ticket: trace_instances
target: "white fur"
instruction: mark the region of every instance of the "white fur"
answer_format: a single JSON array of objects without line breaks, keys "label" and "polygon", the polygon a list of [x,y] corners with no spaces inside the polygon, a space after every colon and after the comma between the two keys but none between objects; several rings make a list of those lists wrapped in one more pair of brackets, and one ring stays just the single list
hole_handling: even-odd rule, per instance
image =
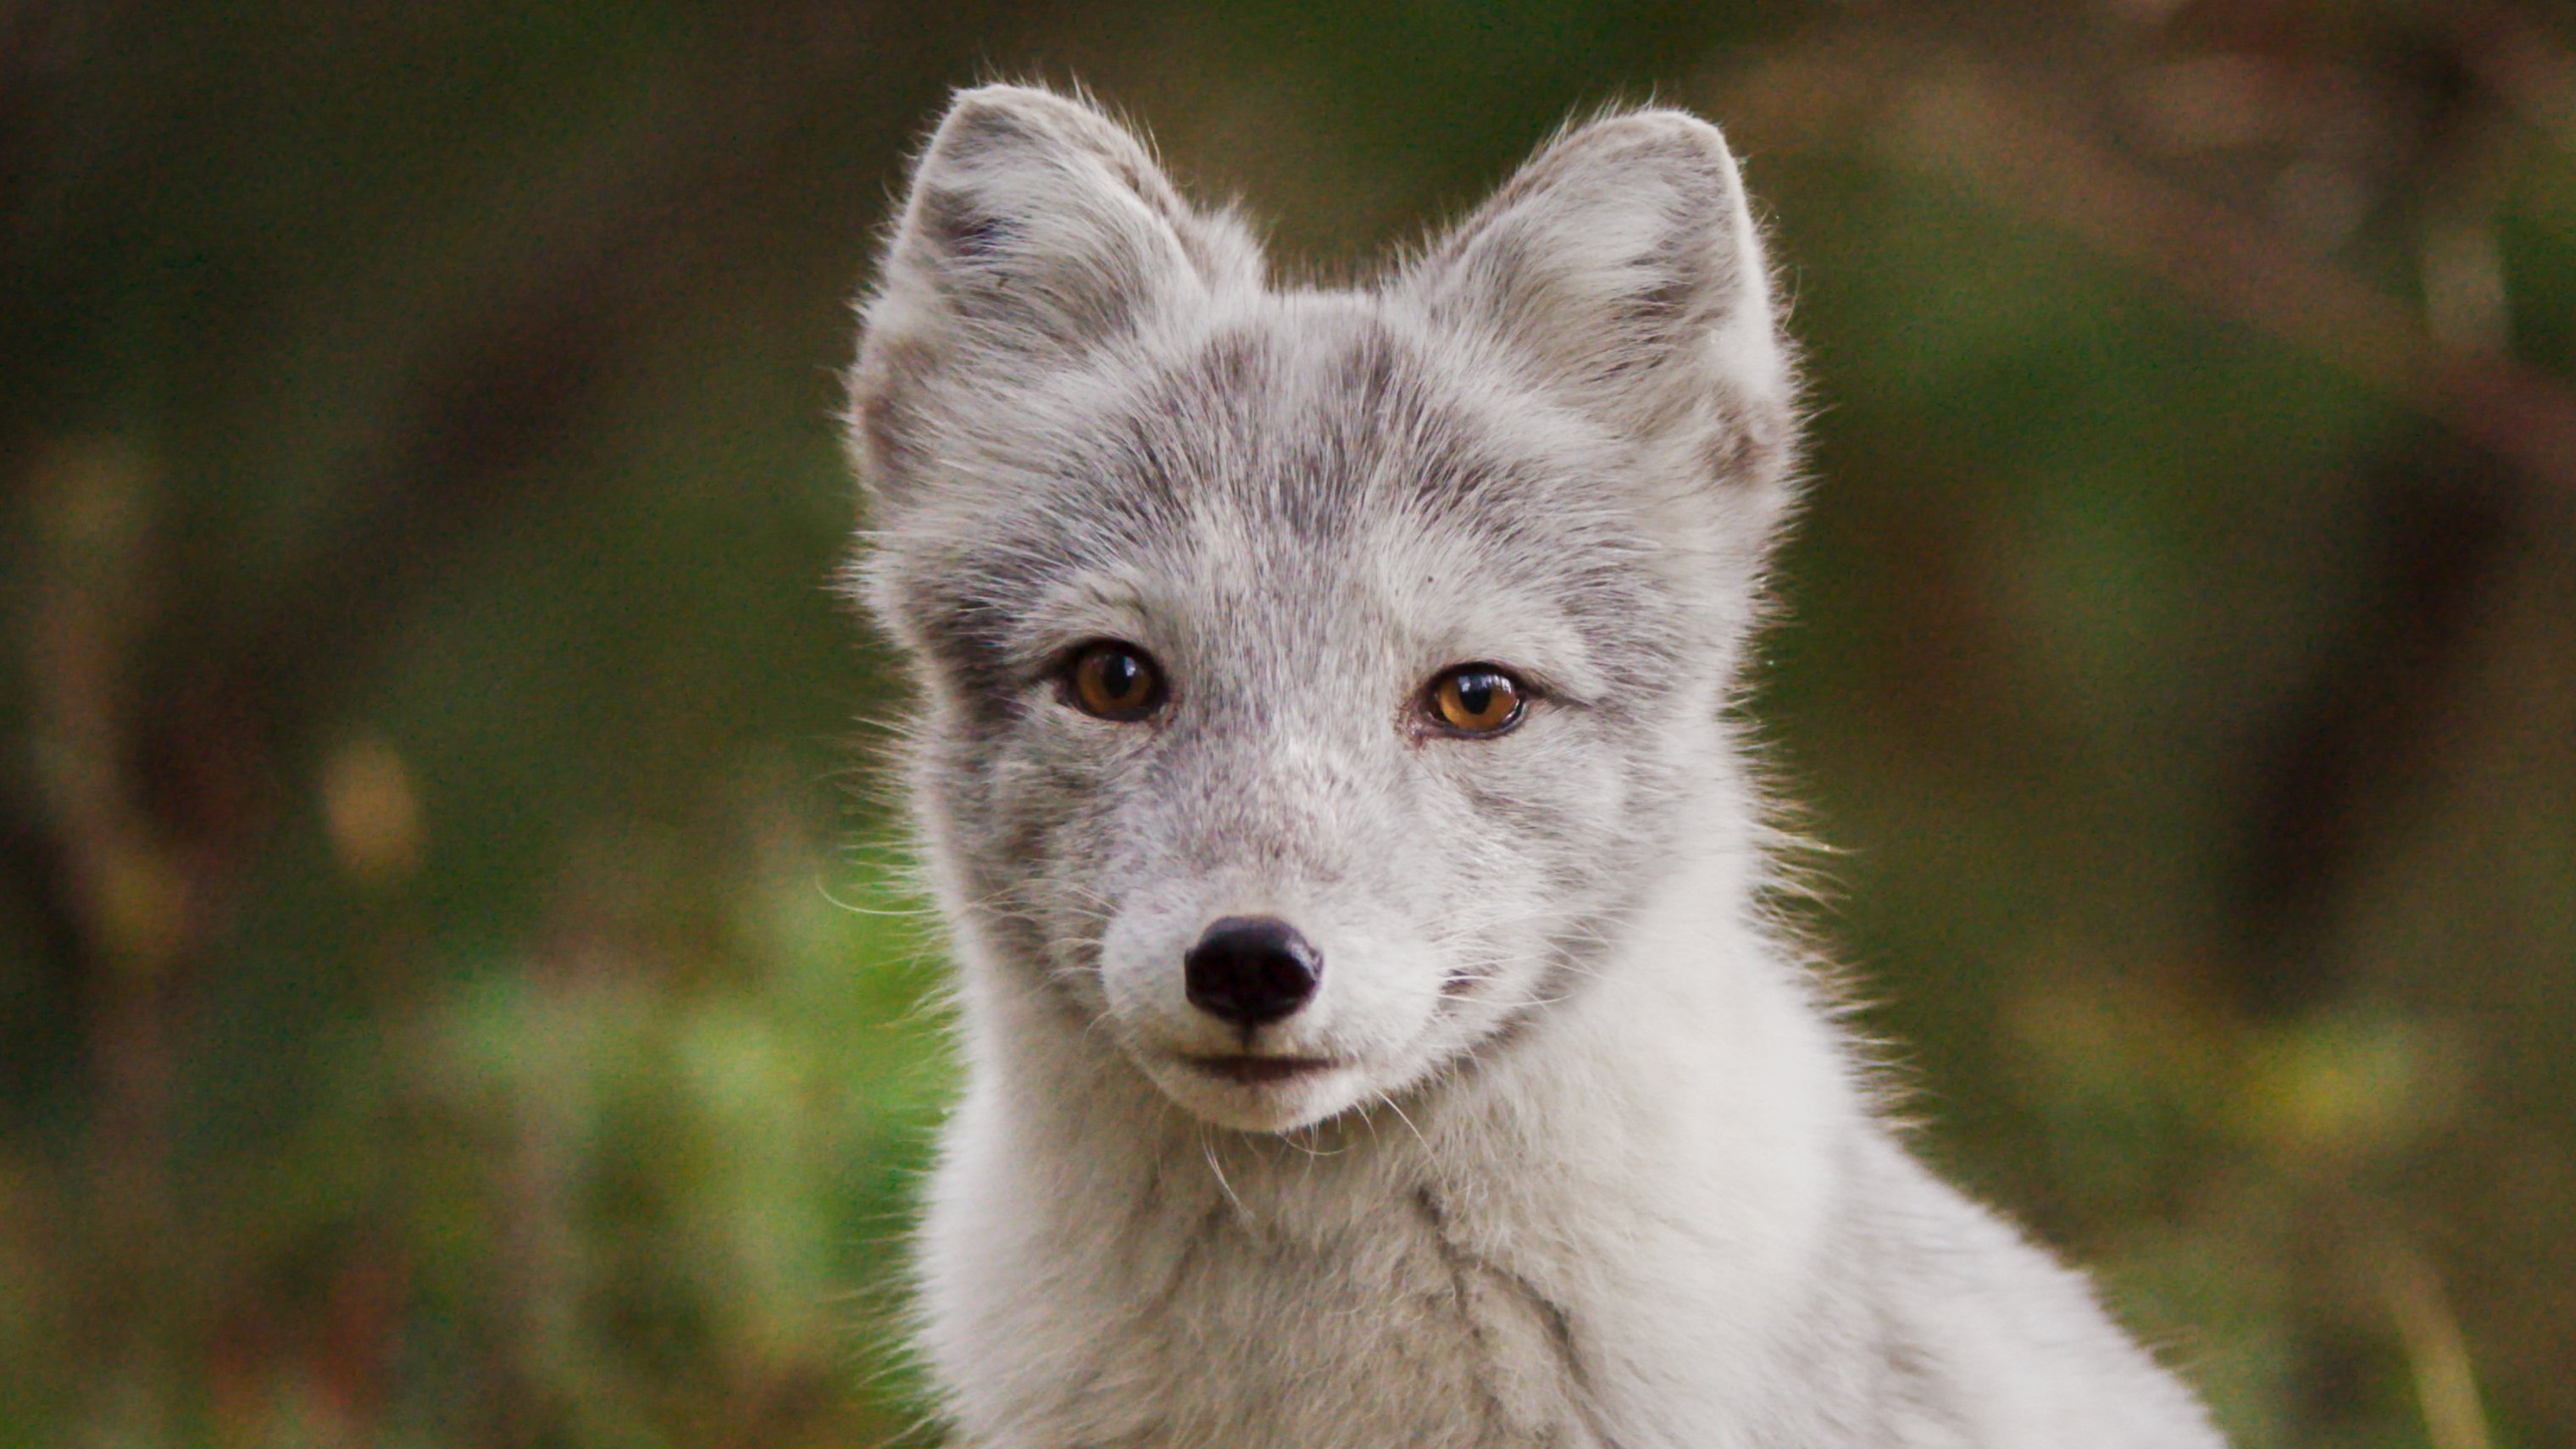
[{"label": "white fur", "polygon": [[[1854,1053],[1801,959],[1765,926],[1761,813],[1722,710],[1791,485],[1792,385],[1755,227],[1715,129],[1674,111],[1615,116],[1562,137],[1478,214],[1367,293],[1270,293],[1242,228],[1188,209],[1128,133],[1075,100],[997,86],[962,95],[922,160],[853,371],[853,448],[877,511],[867,597],[916,665],[924,708],[910,765],[923,851],[953,929],[967,1089],[944,1135],[920,1242],[921,1351],[968,1449],[1814,1446],[2205,1449],[2218,1441],[2188,1393],[2115,1329],[2081,1281],[1922,1169],[1878,1118]],[[1238,1032],[1185,999],[1179,961],[1209,920],[1249,913],[1295,922],[1327,962],[1314,1000],[1282,1021]],[[1421,727],[1422,682],[1473,660],[1505,665],[1547,687],[1510,734],[1463,741]],[[1065,702],[1061,661],[1103,637],[1159,660],[1173,692],[1150,722],[1102,721]],[[1192,1064],[1236,1049],[1334,1064],[1274,1085],[1241,1085]]]}]

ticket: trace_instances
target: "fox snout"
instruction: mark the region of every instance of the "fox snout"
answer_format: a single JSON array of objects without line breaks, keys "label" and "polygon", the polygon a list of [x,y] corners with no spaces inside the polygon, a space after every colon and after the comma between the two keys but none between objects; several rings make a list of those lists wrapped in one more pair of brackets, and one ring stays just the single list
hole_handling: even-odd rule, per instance
[{"label": "fox snout", "polygon": [[1276,918],[1231,916],[1214,921],[1183,957],[1186,997],[1193,1006],[1248,1033],[1294,1014],[1312,999],[1321,981],[1323,957],[1294,926]]}]

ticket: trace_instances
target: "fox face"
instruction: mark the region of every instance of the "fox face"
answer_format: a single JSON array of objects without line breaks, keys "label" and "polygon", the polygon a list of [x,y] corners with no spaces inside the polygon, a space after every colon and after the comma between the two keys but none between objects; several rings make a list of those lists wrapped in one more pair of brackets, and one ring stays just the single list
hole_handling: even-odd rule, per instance
[{"label": "fox face", "polygon": [[1753,225],[1718,132],[1678,112],[1614,116],[1561,138],[1457,229],[1366,290],[1274,292],[1240,223],[1187,206],[1134,137],[1087,105],[1040,91],[992,86],[962,95],[923,154],[871,300],[851,389],[850,436],[872,509],[863,596],[914,665],[922,702],[911,740],[912,798],[975,991],[1004,991],[1102,1036],[1175,1103],[1208,1122],[1285,1131],[1418,1086],[1572,993],[1676,857],[1747,829],[1722,714],[1769,542],[1789,502],[1793,397]]}]

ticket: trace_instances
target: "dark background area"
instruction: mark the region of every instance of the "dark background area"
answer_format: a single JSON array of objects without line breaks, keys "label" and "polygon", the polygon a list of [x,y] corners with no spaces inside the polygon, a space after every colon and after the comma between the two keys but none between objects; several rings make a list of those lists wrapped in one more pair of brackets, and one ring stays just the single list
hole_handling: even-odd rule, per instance
[{"label": "dark background area", "polygon": [[1151,125],[1180,176],[1250,203],[1287,267],[1342,277],[1477,198],[1572,111],[1651,95],[1721,121],[1768,211],[1816,389],[1816,492],[1753,706],[1826,857],[1817,925],[1864,980],[1936,1159],[2082,1261],[2246,1446],[2555,1446],[2576,1437],[2576,27],[2556,8],[2389,0],[2104,0],[2083,4],[954,4],[18,3],[0,10],[0,1445],[868,1445],[897,1437],[921,1407],[891,1345],[907,1194],[945,1090],[934,942],[902,882],[865,725],[896,704],[885,660],[830,587],[857,519],[831,421],[857,293],[905,155],[953,85],[990,75],[1080,80]]}]

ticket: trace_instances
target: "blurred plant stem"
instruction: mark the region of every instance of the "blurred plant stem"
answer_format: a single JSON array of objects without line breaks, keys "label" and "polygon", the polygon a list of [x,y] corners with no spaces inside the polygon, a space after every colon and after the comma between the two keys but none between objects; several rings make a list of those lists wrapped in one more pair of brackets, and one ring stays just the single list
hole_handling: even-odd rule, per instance
[{"label": "blurred plant stem", "polygon": [[1707,85],[1717,110],[1736,117],[1757,146],[1788,149],[1824,145],[1857,147],[1967,182],[2008,211],[2026,214],[2082,239],[2085,244],[2310,354],[2489,450],[2541,487],[2576,496],[2576,390],[2496,349],[2501,324],[2448,328],[2416,315],[2273,225],[2148,170],[2102,140],[2110,122],[2097,108],[2120,90],[2107,80],[2086,90],[2041,80],[2037,67],[2007,67],[1970,48],[1921,39],[1903,29],[1864,23],[1771,51],[1747,71],[1727,73]]}]

